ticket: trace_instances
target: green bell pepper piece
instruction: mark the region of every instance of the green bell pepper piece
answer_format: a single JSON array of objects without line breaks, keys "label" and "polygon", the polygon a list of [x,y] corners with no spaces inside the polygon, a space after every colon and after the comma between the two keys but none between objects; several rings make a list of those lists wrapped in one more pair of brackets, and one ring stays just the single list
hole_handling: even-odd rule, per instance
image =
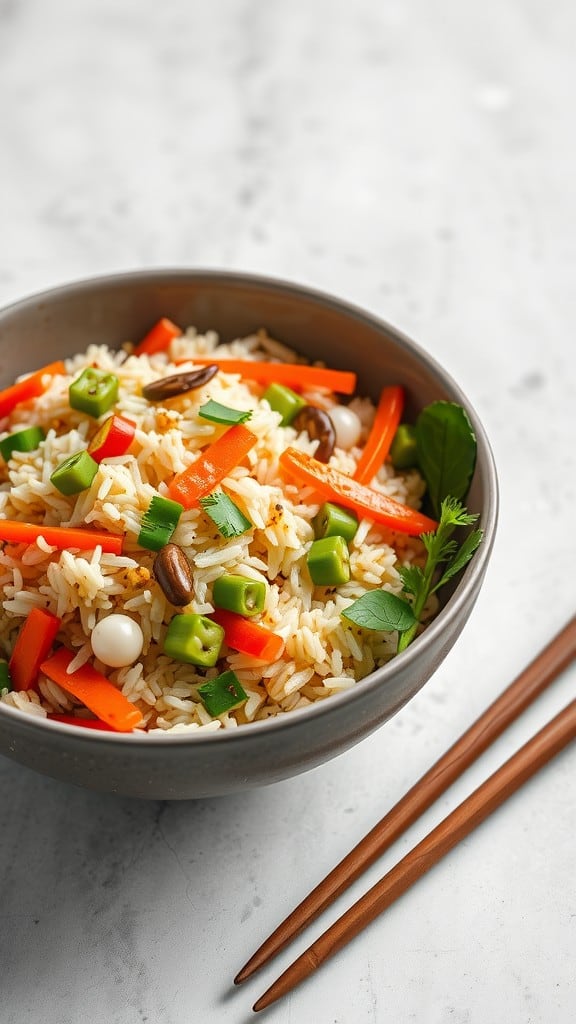
[{"label": "green bell pepper piece", "polygon": [[95,460],[84,450],[75,453],[60,463],[51,475],[50,480],[54,487],[63,494],[68,496],[76,494],[90,487],[99,467]]},{"label": "green bell pepper piece", "polygon": [[224,638],[224,629],[219,625],[208,618],[197,613],[182,613],[174,616],[169,624],[163,647],[166,654],[178,661],[205,667],[211,667],[215,665],[218,659]]},{"label": "green bell pepper piece", "polygon": [[312,523],[316,539],[330,536],[342,536],[347,542],[351,542],[358,529],[358,519],[355,514],[338,505],[328,502],[323,504],[318,513],[314,518]]},{"label": "green bell pepper piece", "polygon": [[228,670],[215,678],[207,681],[198,687],[198,693],[208,713],[214,718],[228,711],[238,708],[247,701],[247,695],[234,671]]},{"label": "green bell pepper piece", "polygon": [[328,586],[337,586],[348,582],[350,578],[350,558],[347,543],[342,536],[337,535],[323,538],[314,541],[308,553],[307,560],[308,569],[312,580],[315,585]]},{"label": "green bell pepper piece", "polygon": [[302,397],[287,387],[276,383],[271,383],[263,393],[262,398],[267,401],[272,409],[280,413],[282,417],[281,424],[283,426],[290,424],[297,414],[307,403]]},{"label": "green bell pepper piece", "polygon": [[23,452],[28,452],[36,450],[41,442],[45,439],[45,432],[40,426],[32,426],[13,433],[0,441],[0,453],[7,463],[14,451]]},{"label": "green bell pepper piece", "polygon": [[266,596],[266,587],[264,582],[233,574],[224,574],[215,580],[213,586],[213,603],[218,607],[226,609],[247,617],[255,615],[263,610]]},{"label": "green bell pepper piece", "polygon": [[119,384],[118,378],[113,374],[95,369],[88,366],[69,387],[69,403],[72,408],[85,413],[95,418],[99,417],[113,406],[117,399]]},{"label": "green bell pepper piece", "polygon": [[417,441],[416,428],[409,424],[400,424],[397,429],[390,448],[390,456],[393,466],[397,469],[406,469],[416,467],[418,463]]}]

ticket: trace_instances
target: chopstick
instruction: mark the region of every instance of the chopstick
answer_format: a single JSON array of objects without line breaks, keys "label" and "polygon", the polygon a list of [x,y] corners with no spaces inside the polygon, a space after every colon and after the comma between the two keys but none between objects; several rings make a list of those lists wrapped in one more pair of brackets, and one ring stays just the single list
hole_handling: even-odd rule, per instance
[{"label": "chopstick", "polygon": [[574,700],[479,787],[420,842],[410,852],[297,958],[254,1004],[253,1010],[260,1011],[290,991],[351,940],[511,795],[572,740],[576,738],[576,700]]},{"label": "chopstick", "polygon": [[345,890],[435,801],[546,688],[576,656],[576,617],[572,619],[456,742],[409,791],[308,895],[259,948],[235,977],[237,984],[247,979],[281,950]]}]

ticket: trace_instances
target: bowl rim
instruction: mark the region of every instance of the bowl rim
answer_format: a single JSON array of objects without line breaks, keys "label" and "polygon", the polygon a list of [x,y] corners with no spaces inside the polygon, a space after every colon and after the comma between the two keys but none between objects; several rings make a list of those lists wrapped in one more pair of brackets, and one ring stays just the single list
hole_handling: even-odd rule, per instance
[{"label": "bowl rim", "polygon": [[294,728],[302,721],[313,721],[318,715],[325,719],[361,699],[371,690],[385,686],[399,664],[409,672],[411,665],[417,661],[422,647],[456,621],[466,602],[468,593],[478,586],[485,572],[494,545],[499,506],[499,489],[495,460],[489,440],[474,407],[452,376],[424,347],[387,321],[354,303],[318,288],[284,278],[234,270],[161,266],[121,271],[81,278],[47,288],[15,300],[0,309],[0,323],[28,307],[79,293],[122,284],[167,281],[189,283],[212,280],[230,287],[257,287],[292,298],[309,300],[336,313],[388,334],[403,348],[426,363],[467,412],[476,434],[478,449],[477,463],[485,479],[485,498],[480,521],[484,534],[482,543],[466,567],[454,593],[421,635],[417,637],[406,650],[344,691],[334,693],[317,703],[276,716],[242,725],[235,729],[192,730],[188,733],[157,730],[150,733],[118,733],[79,729],[75,726],[47,719],[0,703],[0,714],[40,733],[73,737],[79,743],[115,744],[130,749],[157,746],[181,746],[225,743],[230,746],[249,738]]}]

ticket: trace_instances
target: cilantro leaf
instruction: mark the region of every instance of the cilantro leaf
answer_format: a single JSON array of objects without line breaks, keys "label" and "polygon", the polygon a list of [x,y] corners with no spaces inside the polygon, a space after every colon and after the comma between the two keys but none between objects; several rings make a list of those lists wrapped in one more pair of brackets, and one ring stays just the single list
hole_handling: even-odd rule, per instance
[{"label": "cilantro leaf", "polygon": [[[457,498],[450,496],[442,501],[438,527],[435,532],[420,535],[427,553],[426,563],[423,570],[413,566],[407,566],[400,569],[400,574],[404,584],[404,589],[414,596],[413,610],[415,621],[413,625],[400,634],[398,646],[398,653],[406,648],[414,637],[425,606],[429,596],[434,593],[457,574],[466,565],[481,542],[483,534],[482,530],[477,529],[469,533],[460,546],[452,536],[458,527],[471,526],[478,519],[477,515],[469,513]],[[439,579],[434,583],[435,574],[440,566],[444,567]]]},{"label": "cilantro leaf", "polygon": [[405,600],[387,591],[381,590],[376,590],[365,593],[341,613],[344,618],[348,619],[364,629],[381,631],[406,630],[415,624],[416,620],[410,604]]},{"label": "cilantro leaf", "polygon": [[215,524],[222,536],[227,539],[241,535],[251,528],[253,524],[226,494],[222,492],[215,492],[205,497],[200,499],[200,505]]},{"label": "cilantro leaf", "polygon": [[213,422],[229,425],[236,425],[245,422],[251,418],[252,414],[252,410],[235,410],[211,399],[199,408],[198,414],[200,417]]}]

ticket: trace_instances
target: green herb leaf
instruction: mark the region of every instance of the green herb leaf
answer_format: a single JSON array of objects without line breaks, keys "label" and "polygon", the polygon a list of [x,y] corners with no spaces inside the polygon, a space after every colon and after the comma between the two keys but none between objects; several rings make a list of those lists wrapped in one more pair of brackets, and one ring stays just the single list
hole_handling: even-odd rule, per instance
[{"label": "green herb leaf", "polygon": [[437,584],[433,587],[431,592],[434,592],[446,583],[464,568],[481,542],[483,534],[481,530],[475,530],[465,539],[456,556],[447,568]]},{"label": "green herb leaf", "polygon": [[363,595],[341,613],[344,618],[348,619],[364,629],[380,631],[407,630],[417,622],[409,602],[387,591],[381,590],[374,590]]},{"label": "green herb leaf", "polygon": [[210,399],[210,400],[199,408],[198,415],[201,417],[212,422],[229,425],[236,425],[248,421],[252,416],[252,410],[241,411],[233,409]]},{"label": "green herb leaf", "polygon": [[205,511],[215,524],[221,534],[227,539],[244,534],[253,524],[226,494],[222,492],[215,492],[200,500],[200,504]]},{"label": "green herb leaf", "polygon": [[[450,580],[466,565],[482,540],[483,532],[479,530],[472,531],[459,546],[452,536],[458,527],[471,525],[478,519],[477,515],[468,513],[459,500],[452,496],[442,500],[438,527],[435,532],[420,535],[428,554],[424,570],[414,566],[402,567],[399,571],[404,584],[404,589],[414,596],[413,610],[415,623],[400,634],[398,645],[398,652],[405,650],[416,634],[418,624],[429,596]],[[434,575],[441,564],[445,566],[439,580],[434,584]]]},{"label": "green herb leaf", "polygon": [[426,481],[434,515],[439,518],[442,501],[449,495],[457,499],[463,498],[467,493],[475,466],[477,449],[476,438],[470,421],[464,409],[458,404],[445,401],[436,401],[423,409],[416,421],[418,464]]}]

